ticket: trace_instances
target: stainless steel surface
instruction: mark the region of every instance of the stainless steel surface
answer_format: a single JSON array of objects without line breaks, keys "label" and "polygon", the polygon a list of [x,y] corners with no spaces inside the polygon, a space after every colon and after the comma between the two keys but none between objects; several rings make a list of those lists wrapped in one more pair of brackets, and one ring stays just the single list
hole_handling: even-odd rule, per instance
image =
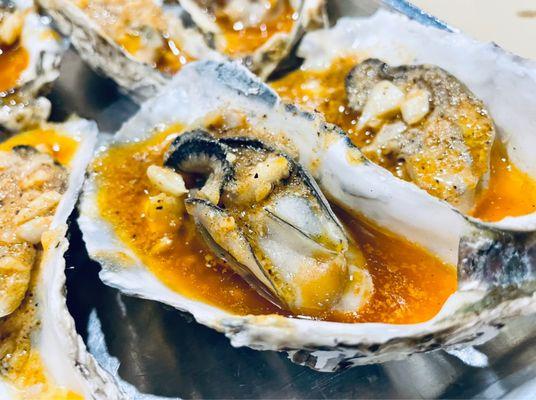
[{"label": "stainless steel surface", "polygon": [[[281,353],[256,351],[244,348],[234,349],[224,336],[194,322],[189,316],[157,303],[124,296],[100,283],[97,273],[100,266],[88,259],[73,215],[70,231],[71,246],[67,254],[68,305],[76,320],[77,329],[100,361],[114,364],[106,353],[120,361],[118,376],[140,392],[161,396],[191,398],[455,398],[496,398],[506,396],[512,398],[535,398],[536,394],[532,380],[536,378],[536,317],[524,318],[506,327],[498,337],[477,349],[455,352],[456,356],[440,351],[427,354],[418,354],[401,361],[355,368],[331,374],[317,372],[293,364]],[[137,109],[136,105],[119,93],[115,84],[92,73],[71,50],[63,62],[61,79],[55,84],[50,97],[54,105],[53,119],[60,120],[73,113],[96,120],[102,131],[113,132]],[[357,15],[371,14],[378,5],[373,1],[346,1],[332,2],[331,11],[336,14]],[[438,26],[439,22],[417,12],[416,17]],[[403,1],[389,1],[397,10],[408,5]]]}]

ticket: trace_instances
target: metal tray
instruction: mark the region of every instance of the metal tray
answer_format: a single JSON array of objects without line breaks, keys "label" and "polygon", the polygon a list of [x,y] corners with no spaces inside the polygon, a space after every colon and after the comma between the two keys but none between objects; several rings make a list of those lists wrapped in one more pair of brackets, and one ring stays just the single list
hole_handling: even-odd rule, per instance
[{"label": "metal tray", "polygon": [[[134,399],[167,397],[198,398],[461,398],[535,397],[536,390],[536,317],[521,319],[506,327],[498,337],[475,350],[471,348],[449,354],[443,351],[414,355],[405,360],[377,365],[358,367],[332,374],[316,372],[291,363],[283,353],[254,351],[246,348],[233,348],[225,336],[196,323],[187,315],[155,302],[123,296],[117,290],[104,286],[98,278],[99,265],[88,258],[76,221],[76,213],[70,218],[70,247],[66,255],[68,300],[69,309],[75,317],[77,329],[98,361],[119,379],[129,397]],[[71,112],[97,121],[102,132],[114,132],[137,109],[137,105],[121,94],[114,83],[93,73],[70,49],[62,64],[62,73],[49,96],[53,103],[53,120],[64,120]],[[445,24],[403,1],[340,0],[330,2],[330,15],[370,15],[381,5],[397,10],[423,23],[450,30]]]}]

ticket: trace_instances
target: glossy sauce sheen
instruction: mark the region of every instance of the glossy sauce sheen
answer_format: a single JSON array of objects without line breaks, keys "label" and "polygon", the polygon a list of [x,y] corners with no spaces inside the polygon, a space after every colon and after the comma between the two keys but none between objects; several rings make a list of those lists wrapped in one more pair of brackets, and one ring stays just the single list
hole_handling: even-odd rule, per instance
[{"label": "glossy sauce sheen", "polygon": [[[99,184],[98,203],[101,215],[115,227],[115,232],[142,260],[158,278],[172,289],[191,298],[198,299],[238,315],[283,313],[261,297],[220,261],[214,259],[195,230],[193,222],[185,215],[178,229],[171,216],[164,216],[156,226],[147,216],[145,205],[148,197],[158,194],[147,178],[146,171],[151,164],[162,165],[164,151],[174,136],[171,129],[156,135],[147,141],[116,146],[98,158],[92,166]],[[319,315],[314,318],[347,322],[362,322],[369,321],[395,323],[409,323],[425,321],[434,316],[439,310],[448,296],[456,290],[456,273],[454,267],[445,265],[432,255],[400,238],[391,236],[363,221],[357,220],[339,211],[340,216],[349,228],[349,232],[362,247],[367,260],[367,267],[374,281],[375,291],[371,300],[359,313]],[[154,252],[155,246],[164,234],[171,239],[173,244],[163,252]]]},{"label": "glossy sauce sheen", "polygon": [[14,136],[5,141],[0,143],[0,150],[6,151],[11,149],[16,146],[22,145],[31,146],[43,146],[52,157],[62,165],[66,165],[70,162],[76,151],[79,143],[73,138],[63,135],[59,132],[48,129],[38,129],[36,130],[28,131]]},{"label": "glossy sauce sheen", "polygon": [[[360,147],[372,143],[368,132],[357,134],[355,128],[359,117],[358,113],[349,108],[345,87],[345,78],[354,66],[362,60],[358,57],[347,56],[336,59],[329,68],[322,70],[297,70],[272,83],[273,87],[285,101],[298,103],[306,108],[323,113],[328,121],[339,126],[348,133],[356,146]],[[479,194],[475,207],[470,214],[475,217],[488,221],[497,221],[509,216],[520,216],[536,211],[536,181],[510,162],[503,145],[497,142],[493,146],[490,165],[490,177],[489,186]],[[391,169],[396,171],[396,165]]]},{"label": "glossy sauce sheen", "polygon": [[268,21],[264,21],[258,25],[240,28],[224,14],[216,12],[216,21],[218,25],[223,32],[226,40],[225,53],[231,56],[238,56],[247,54],[253,52],[265,43],[276,33],[281,32],[286,33],[290,32],[297,16],[288,1],[284,1],[284,7],[280,14],[276,17]]},{"label": "glossy sauce sheen", "polygon": [[6,48],[4,47],[0,47],[0,92],[5,92],[18,86],[18,82],[21,74],[27,67],[29,62],[29,56],[27,51],[23,47],[18,44]]}]

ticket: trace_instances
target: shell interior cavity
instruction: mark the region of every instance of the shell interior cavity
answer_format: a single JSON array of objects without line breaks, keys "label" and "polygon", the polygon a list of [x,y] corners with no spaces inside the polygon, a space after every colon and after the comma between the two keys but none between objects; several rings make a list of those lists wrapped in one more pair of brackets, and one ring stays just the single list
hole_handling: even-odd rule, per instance
[{"label": "shell interior cavity", "polygon": [[0,189],[2,197],[0,251],[0,357],[0,397],[13,399],[26,398],[122,398],[121,394],[110,375],[100,368],[86,350],[82,339],[77,335],[73,320],[68,311],[65,296],[65,261],[63,256],[69,244],[66,238],[67,220],[75,205],[96,140],[97,132],[95,123],[80,119],[74,119],[62,124],[44,124],[36,129],[15,135],[0,144]]},{"label": "shell interior cavity", "polygon": [[[465,203],[464,193],[453,205],[368,160],[343,131],[325,121],[322,116],[282,102],[275,92],[238,64],[207,61],[187,64],[158,96],[145,102],[138,113],[119,130],[110,146],[101,150],[100,155],[153,136],[167,127],[182,127],[166,141],[165,165],[183,175],[187,185],[174,175],[169,181],[175,196],[183,196],[187,213],[194,217],[207,242],[241,275],[270,299],[296,310],[304,304],[296,289],[288,290],[288,281],[278,275],[301,263],[280,264],[277,256],[294,257],[291,253],[299,247],[300,262],[306,254],[322,255],[332,262],[341,258],[331,254],[338,237],[342,240],[344,255],[352,247],[319,190],[334,204],[424,248],[447,265],[458,269],[459,288],[433,319],[413,325],[391,325],[379,323],[348,324],[291,318],[279,315],[239,316],[181,294],[162,283],[117,233],[116,227],[103,217],[99,202],[99,177],[94,168],[85,185],[79,221],[90,256],[102,263],[101,279],[108,284],[132,295],[157,300],[189,312],[201,323],[227,333],[234,345],[246,345],[260,349],[296,349],[289,355],[298,362],[306,352],[307,365],[322,370],[336,369],[341,362],[367,363],[399,358],[417,351],[484,340],[494,335],[497,321],[536,310],[532,295],[534,280],[533,216],[509,218],[509,222],[487,223],[464,215],[456,206]],[[513,85],[522,92],[536,82],[533,69],[490,45],[482,45],[457,34],[444,33],[383,11],[368,19],[343,20],[334,29],[314,33],[303,45],[322,44],[316,55],[331,54],[330,41],[319,40],[325,35],[346,41],[348,50],[365,43],[378,52],[371,57],[397,56],[398,45],[406,52],[405,63],[432,64],[444,69],[429,67],[397,69],[392,57],[385,60],[394,68],[383,66],[387,91],[399,89],[395,83],[420,85],[431,93],[436,89],[427,85],[429,73],[447,79],[449,90],[453,90],[475,110],[480,110],[484,135],[492,138],[495,130],[479,99],[483,100],[494,117],[495,99],[507,106],[507,101],[499,100],[487,87],[491,82],[500,87]],[[516,130],[522,119],[529,128],[531,121],[523,117],[508,121],[501,112],[495,120],[498,130],[528,137],[527,129]],[[247,184],[252,171],[263,167],[269,164],[269,185]],[[481,72],[477,80],[466,58],[469,52],[474,58],[475,67],[490,66],[490,72]],[[171,173],[167,169],[147,171],[165,192],[171,190],[157,178]],[[452,43],[461,44],[468,50],[456,58],[451,54]],[[239,208],[258,196],[263,207]],[[486,172],[475,178],[475,187],[486,184]],[[446,112],[456,114],[455,104],[444,104]],[[523,92],[518,95],[529,102],[532,95]],[[450,72],[473,91],[450,78]],[[368,298],[365,289],[359,298],[365,303]],[[306,68],[318,64],[306,59]],[[516,86],[520,75],[527,79]],[[244,121],[254,130],[243,129]],[[363,265],[351,259],[350,265]],[[460,73],[467,66],[471,73]]]},{"label": "shell interior cavity", "polygon": [[50,111],[50,103],[46,98],[38,96],[59,76],[59,66],[66,45],[50,27],[48,21],[37,13],[33,2],[25,0],[4,1],[0,5],[0,48],[2,52],[0,59],[0,126],[11,131],[29,127],[47,119]]}]

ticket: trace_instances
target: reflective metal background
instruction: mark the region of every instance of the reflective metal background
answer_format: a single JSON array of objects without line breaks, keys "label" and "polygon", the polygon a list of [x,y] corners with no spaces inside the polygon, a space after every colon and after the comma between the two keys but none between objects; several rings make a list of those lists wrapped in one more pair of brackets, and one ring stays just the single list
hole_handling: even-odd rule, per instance
[{"label": "reflective metal background", "polygon": [[[505,328],[496,339],[478,348],[482,353],[466,351],[453,356],[441,351],[423,355],[415,355],[405,360],[377,365],[358,367],[332,374],[316,372],[293,364],[282,353],[254,351],[246,348],[234,349],[224,336],[193,322],[189,316],[157,303],[123,296],[99,282],[97,274],[99,266],[88,258],[73,216],[70,232],[71,245],[67,255],[67,279],[69,308],[75,317],[78,330],[98,359],[109,368],[116,369],[119,363],[118,375],[131,397],[137,397],[137,391],[166,397],[201,398],[427,398],[433,397],[456,398],[495,398],[504,396],[514,398],[536,398],[536,387],[531,380],[536,378],[536,317],[522,319]],[[71,50],[63,63],[61,78],[55,85],[50,96],[54,104],[53,119],[60,120],[73,113],[96,120],[102,132],[113,132],[137,109],[136,105],[119,93],[114,83],[92,73]],[[372,13],[377,7],[377,1],[332,1],[332,15],[364,15]],[[436,25],[442,24],[429,19],[403,1],[387,0],[393,7]],[[464,359],[469,363],[486,367],[472,367],[459,360]]]}]

